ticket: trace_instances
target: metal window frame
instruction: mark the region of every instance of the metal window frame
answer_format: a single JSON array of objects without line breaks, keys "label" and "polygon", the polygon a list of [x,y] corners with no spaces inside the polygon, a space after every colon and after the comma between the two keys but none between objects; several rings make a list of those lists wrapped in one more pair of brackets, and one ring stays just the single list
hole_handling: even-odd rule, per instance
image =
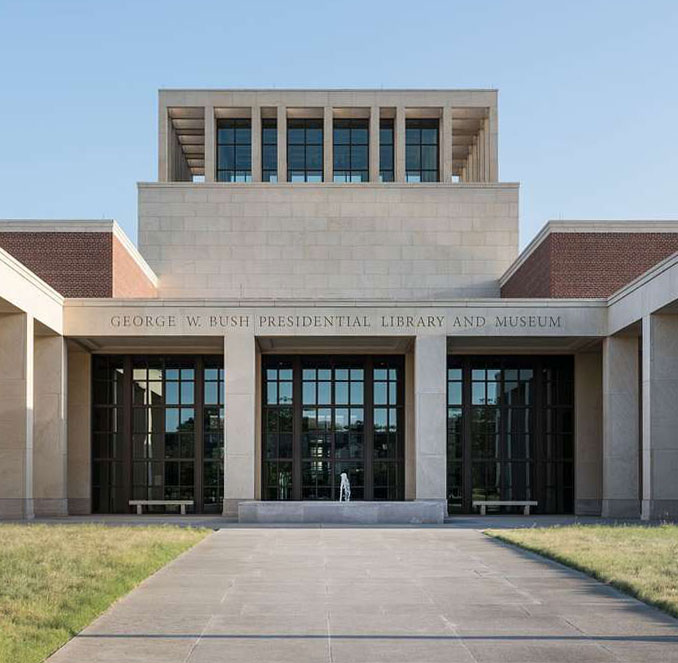
[{"label": "metal window frame", "polygon": [[[299,126],[293,126],[303,123],[304,141],[302,144],[304,148],[304,158],[303,177],[303,182],[309,182],[309,172],[320,172],[320,182],[324,182],[324,168],[322,164],[324,163],[324,127],[322,119],[314,118],[288,118],[286,125],[286,139],[287,167],[286,180],[292,183],[291,176],[292,170],[289,157],[291,145],[300,145],[298,144],[291,144],[289,139],[290,135],[290,129],[299,129]],[[312,129],[320,128],[322,139],[319,144],[321,152],[321,165],[320,169],[309,169],[307,163],[306,148],[317,144],[309,143],[307,137],[308,130],[311,123],[313,124]],[[299,170],[294,168],[295,172]]]},{"label": "metal window frame", "polygon": [[[395,182],[395,118],[380,118],[379,123],[379,131],[382,132],[383,125],[387,124],[391,134],[391,142],[382,144],[380,135],[379,148],[379,178],[380,182]],[[391,148],[391,167],[388,169],[381,169],[381,163],[382,147],[387,146]],[[390,179],[383,179],[385,173],[390,173]]]},{"label": "metal window frame", "polygon": [[[396,457],[385,461],[396,465],[398,481],[396,488],[399,492],[395,501],[405,500],[405,464],[406,408],[405,397],[406,369],[404,355],[325,355],[272,354],[264,356],[261,364],[262,386],[262,398],[260,413],[264,432],[265,424],[267,383],[266,370],[276,362],[287,361],[292,366],[293,396],[292,408],[293,414],[292,501],[302,500],[302,462],[309,462],[302,455],[302,421],[304,405],[302,399],[302,390],[304,361],[324,363],[332,370],[343,367],[362,368],[363,373],[363,454],[362,459],[364,475],[363,500],[374,501],[374,462],[381,462],[374,457],[374,374],[375,363],[382,361],[392,362],[391,368],[399,369],[399,378],[397,382],[397,405],[392,406],[401,411],[400,422],[401,430],[397,431],[400,442],[396,451]],[[266,463],[271,462],[290,462],[290,459],[275,459],[267,460],[265,447],[266,439],[264,434],[261,441],[261,475],[262,495],[266,500]],[[333,385],[330,409],[352,408],[348,405],[334,403],[334,389]],[[330,495],[335,494],[334,471],[330,469]],[[352,459],[340,459],[332,452],[327,460],[331,464]],[[330,443],[334,450],[334,432]],[[331,380],[334,386],[335,380],[333,372]]]},{"label": "metal window frame", "polygon": [[[447,475],[449,479],[451,463],[462,462],[462,513],[472,513],[473,475],[473,463],[498,462],[502,467],[511,462],[531,462],[534,473],[533,493],[540,505],[536,508],[543,513],[571,513],[574,505],[574,474],[576,463],[574,430],[570,433],[554,433],[560,437],[566,434],[572,435],[572,458],[548,457],[544,454],[542,442],[547,434],[545,419],[546,410],[550,408],[559,412],[569,410],[574,417],[574,358],[570,355],[550,355],[538,356],[516,355],[448,355],[447,368],[462,368],[462,457],[460,461],[447,457]],[[475,367],[474,362],[495,362],[504,371],[507,363],[520,363],[522,368],[531,368],[534,374],[532,393],[530,442],[532,446],[531,460],[520,459],[512,460],[506,453],[507,418],[504,414],[510,406],[500,402],[499,434],[502,441],[499,458],[493,459],[475,459],[472,454],[472,415],[474,406],[472,402],[472,387],[471,370]],[[560,374],[554,382],[567,388],[569,395],[567,401],[549,405],[544,402],[546,379],[543,371],[548,368],[558,369]],[[549,500],[547,481],[547,465],[553,465],[561,478],[554,500]],[[572,486],[564,484],[565,465],[571,465]],[[500,476],[501,486],[505,490],[505,473]],[[555,502],[555,508],[550,508],[551,501]],[[448,399],[450,382],[448,378]],[[448,428],[448,446],[450,441]]]},{"label": "metal window frame", "polygon": [[[236,179],[228,180],[220,180],[220,173],[233,173],[234,179],[237,173],[244,169],[232,168],[221,168],[219,161],[220,147],[232,147],[233,151],[233,162],[236,163],[236,148],[239,146],[247,145],[251,155],[252,143],[252,122],[251,118],[246,118],[221,118],[217,120],[216,127],[216,133],[217,137],[216,144],[216,178],[218,182],[233,183],[238,181]],[[233,123],[234,135],[234,142],[231,144],[219,142],[219,128],[229,128],[223,126],[228,123]],[[250,138],[249,143],[238,143],[237,136],[238,123],[246,123],[250,131]],[[252,180],[252,164],[250,160],[250,166],[249,170],[243,170],[249,175],[249,179],[245,179],[246,182]]]},{"label": "metal window frame", "polygon": [[[370,140],[369,119],[361,118],[333,118],[332,128],[333,130],[333,181],[341,183],[351,183],[354,175],[360,174],[362,178],[359,182],[365,182],[369,181],[369,146]],[[353,162],[352,150],[353,146],[366,148],[366,168],[353,168]],[[348,144],[335,142],[334,131],[335,131],[337,122],[342,123],[347,123],[349,132],[349,140]],[[347,145],[349,149],[349,167],[343,169],[338,167],[336,161],[336,155],[337,147]],[[354,127],[367,131],[365,142],[353,142],[354,125],[361,125]],[[350,178],[345,180],[336,180],[337,173],[343,173],[345,177]]]},{"label": "metal window frame", "polygon": [[[194,451],[192,461],[194,465],[193,488],[195,513],[204,513],[203,492],[204,454],[204,371],[205,361],[214,362],[219,357],[223,367],[223,358],[219,355],[173,355],[139,354],[122,355],[94,354],[93,364],[98,361],[109,361],[111,357],[121,358],[123,370],[122,377],[123,389],[121,405],[95,404],[93,394],[95,379],[93,369],[90,388],[92,395],[91,402],[92,414],[97,406],[112,409],[116,406],[122,410],[122,428],[121,434],[122,460],[108,460],[109,464],[113,462],[122,462],[122,480],[120,489],[115,496],[115,503],[106,510],[97,510],[96,513],[132,513],[128,503],[132,499],[133,483],[133,413],[135,408],[148,410],[152,407],[148,405],[134,405],[133,400],[133,363],[138,360],[163,359],[163,365],[168,361],[191,361],[194,372],[194,402],[192,406],[194,413],[194,429],[193,433]],[[180,408],[182,404],[164,404],[155,409]],[[94,423],[93,417],[90,433],[90,448],[93,443]],[[94,458],[92,453],[90,461],[93,470],[94,462],[105,462]],[[90,492],[93,499],[95,487],[92,481],[90,488]],[[224,433],[222,429],[222,447],[224,443]],[[155,461],[164,464],[167,459]],[[162,382],[166,383],[164,376]]]},{"label": "metal window frame", "polygon": [[[440,182],[440,160],[441,124],[439,118],[406,118],[405,125],[405,132],[407,137],[408,124],[419,123],[417,129],[432,128],[435,123],[436,135],[436,140],[435,145],[436,149],[435,168],[423,168],[423,147],[430,147],[435,143],[423,142],[420,138],[417,144],[407,143],[407,138],[405,140],[406,161],[405,164],[405,176],[406,182],[429,183]],[[418,146],[420,168],[408,168],[407,163],[407,148],[413,145]],[[435,178],[431,180],[425,180],[423,177],[424,173],[435,173]],[[409,180],[410,174],[419,174],[419,180]],[[428,127],[424,125],[432,125]]]}]

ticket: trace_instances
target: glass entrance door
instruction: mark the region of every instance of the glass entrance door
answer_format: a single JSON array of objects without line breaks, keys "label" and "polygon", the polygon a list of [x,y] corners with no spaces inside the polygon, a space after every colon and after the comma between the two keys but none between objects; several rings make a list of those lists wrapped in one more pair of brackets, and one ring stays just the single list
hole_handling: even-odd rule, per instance
[{"label": "glass entrance door", "polygon": [[263,450],[262,495],[266,500],[338,500],[341,473],[347,473],[351,486],[351,498],[355,500],[404,499],[404,370],[402,358],[297,356],[293,357],[265,357],[263,374]]}]

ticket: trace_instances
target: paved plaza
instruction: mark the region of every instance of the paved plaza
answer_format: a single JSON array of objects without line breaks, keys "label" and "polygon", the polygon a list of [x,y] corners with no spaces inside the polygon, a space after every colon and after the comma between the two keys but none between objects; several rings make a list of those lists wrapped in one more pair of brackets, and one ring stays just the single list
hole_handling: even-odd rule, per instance
[{"label": "paved plaza", "polygon": [[424,528],[258,528],[230,527],[221,529],[142,584],[48,660],[52,663],[123,663],[316,662],[512,662],[529,663],[633,661],[678,662],[678,621],[583,575],[491,539],[472,526]]}]

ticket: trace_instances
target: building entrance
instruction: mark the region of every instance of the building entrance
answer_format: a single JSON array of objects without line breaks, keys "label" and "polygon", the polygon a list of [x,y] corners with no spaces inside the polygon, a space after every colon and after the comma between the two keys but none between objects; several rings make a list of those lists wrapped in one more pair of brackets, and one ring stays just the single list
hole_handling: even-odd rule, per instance
[{"label": "building entrance", "polygon": [[370,356],[265,356],[263,363],[262,433],[262,496],[264,500],[339,500],[341,473],[349,475],[352,500],[404,500],[405,427],[404,422],[404,362],[401,356],[374,357]]}]

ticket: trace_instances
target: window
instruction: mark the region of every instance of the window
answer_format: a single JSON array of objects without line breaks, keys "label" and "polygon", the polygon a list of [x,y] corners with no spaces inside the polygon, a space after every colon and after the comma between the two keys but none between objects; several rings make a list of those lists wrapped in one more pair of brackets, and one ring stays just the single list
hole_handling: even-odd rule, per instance
[{"label": "window", "polygon": [[218,120],[217,129],[217,181],[228,182],[251,182],[251,119],[246,119],[226,119]]},{"label": "window", "polygon": [[124,371],[122,358],[117,356],[109,357],[96,356],[93,363],[93,379],[92,394],[93,398],[92,419],[92,508],[95,513],[123,511],[126,496],[123,489],[124,447],[124,434],[125,430],[123,406],[124,396]]},{"label": "window", "polygon": [[448,505],[450,513],[458,513],[462,511],[463,503],[463,485],[462,480],[463,461],[462,444],[463,422],[462,412],[463,399],[462,395],[463,391],[462,370],[461,365],[455,363],[451,358],[448,369],[448,396],[447,419],[447,479]]},{"label": "window", "polygon": [[[188,509],[198,513],[221,513],[223,504],[224,466],[224,383],[223,356],[110,356],[98,355],[93,358],[92,387],[92,506],[95,513],[130,513],[129,500],[194,500],[194,506]],[[148,506],[150,511],[163,512],[165,506]]]},{"label": "window", "polygon": [[358,364],[344,364],[333,368],[330,361],[305,359],[302,370],[302,438],[301,442],[302,488],[302,499],[339,499],[340,473],[346,473],[351,483],[351,499],[364,499],[364,394],[365,370]]},{"label": "window", "polygon": [[223,358],[218,357],[206,357],[204,361],[203,382],[203,477],[202,485],[203,491],[203,513],[220,513],[222,509],[224,493],[224,378]]},{"label": "window", "polygon": [[[448,357],[447,491],[449,512],[471,512],[473,500],[537,500],[537,513],[572,513],[574,499],[573,474],[573,366],[571,357]],[[508,511],[516,507],[500,507]]]},{"label": "window", "polygon": [[381,182],[394,182],[394,119],[380,119],[380,126],[379,149],[379,178]]},{"label": "window", "polygon": [[374,481],[374,500],[404,500],[404,396],[403,371],[398,361],[389,360],[375,361],[373,372],[373,399],[374,459],[373,463]]},{"label": "window", "polygon": [[277,120],[274,118],[264,118],[262,121],[262,182],[278,182],[277,163],[278,154],[277,145]]},{"label": "window", "polygon": [[438,175],[439,153],[438,148],[438,119],[406,119],[406,182],[438,182]]},{"label": "window", "polygon": [[323,119],[288,119],[287,128],[287,146],[288,178],[289,182],[323,182]]},{"label": "window", "polygon": [[132,499],[149,500],[195,500],[196,420],[195,398],[196,394],[195,363],[192,359],[165,359],[161,357],[139,357],[132,360]]},{"label": "window", "polygon": [[272,361],[265,370],[264,378],[265,382],[263,405],[263,500],[292,500],[293,476],[293,374],[291,362],[283,360],[281,361]]},{"label": "window", "polygon": [[404,368],[402,357],[378,357],[266,356],[263,367],[262,430],[262,494],[266,500],[338,500],[342,472],[349,476],[352,500],[404,500],[405,453]]},{"label": "window", "polygon": [[334,119],[333,142],[334,182],[364,182],[369,180],[368,163],[368,136],[369,132],[367,119]]}]

